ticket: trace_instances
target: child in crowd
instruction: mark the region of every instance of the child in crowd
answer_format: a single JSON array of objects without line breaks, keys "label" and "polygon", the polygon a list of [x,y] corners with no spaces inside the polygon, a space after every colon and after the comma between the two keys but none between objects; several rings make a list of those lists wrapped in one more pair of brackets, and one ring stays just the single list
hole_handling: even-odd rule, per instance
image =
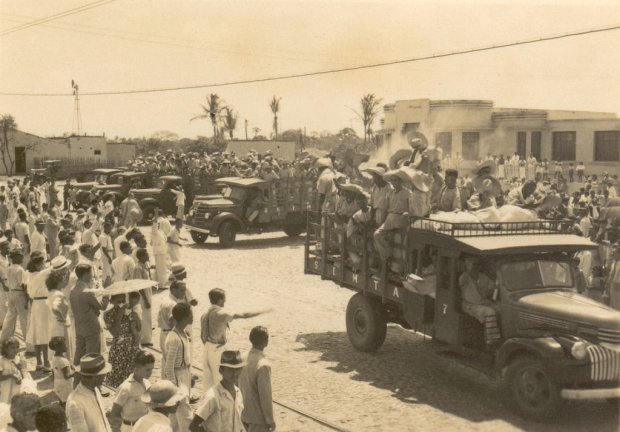
[{"label": "child in crowd", "polygon": [[26,361],[19,352],[19,341],[14,337],[10,337],[2,342],[0,349],[0,402],[9,404],[13,396],[21,393],[21,385],[23,380],[28,374]]},{"label": "child in crowd", "polygon": [[66,432],[68,429],[67,421],[65,411],[62,406],[55,404],[46,405],[37,410],[35,419],[36,427],[38,432]]},{"label": "child in crowd", "polygon": [[155,361],[154,355],[141,350],[137,352],[133,361],[133,372],[118,388],[112,409],[109,418],[111,427],[114,432],[127,432],[131,431],[134,424],[142,417],[148,413],[148,405],[140,400],[150,386],[148,379],[151,377]]},{"label": "child in crowd", "polygon": [[54,336],[49,343],[49,348],[54,351],[54,356],[52,360],[52,364],[54,380],[54,391],[60,401],[60,404],[64,407],[69,395],[73,389],[73,380],[74,372],[71,364],[66,357],[66,344],[64,338],[59,336]]}]

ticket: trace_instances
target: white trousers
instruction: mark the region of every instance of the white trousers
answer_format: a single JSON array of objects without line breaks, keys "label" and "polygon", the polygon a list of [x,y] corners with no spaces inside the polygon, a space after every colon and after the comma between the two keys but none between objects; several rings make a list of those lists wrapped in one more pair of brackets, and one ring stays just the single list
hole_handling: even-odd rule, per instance
[{"label": "white trousers", "polygon": [[165,288],[168,284],[167,253],[162,253],[160,254],[155,254],[156,279],[159,284],[159,289]]},{"label": "white trousers", "polygon": [[222,351],[223,352],[226,345],[218,345],[207,341],[204,345],[203,366],[203,389],[204,393],[221,381],[222,378],[219,372]]}]

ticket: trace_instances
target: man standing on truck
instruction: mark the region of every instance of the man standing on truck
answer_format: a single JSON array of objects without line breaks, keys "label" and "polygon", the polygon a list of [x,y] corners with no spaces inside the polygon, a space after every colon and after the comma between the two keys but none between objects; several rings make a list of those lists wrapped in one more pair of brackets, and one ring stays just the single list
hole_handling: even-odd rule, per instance
[{"label": "man standing on truck", "polygon": [[377,227],[382,225],[384,223],[387,216],[387,202],[389,194],[392,188],[391,186],[383,177],[386,171],[384,167],[378,166],[364,169],[363,171],[371,174],[374,183],[371,190],[369,203],[371,207],[372,219]]},{"label": "man standing on truck", "polygon": [[317,207],[319,212],[322,212],[323,205],[327,198],[332,192],[334,176],[332,161],[328,158],[321,158],[317,160],[316,165],[319,175],[317,181],[318,203]]},{"label": "man standing on truck", "polygon": [[499,309],[499,305],[491,299],[494,289],[494,281],[481,271],[481,263],[474,260],[466,260],[467,270],[459,277],[459,286],[461,290],[463,311],[477,319],[484,327],[485,342],[488,348],[500,340],[501,336],[497,316]]},{"label": "man standing on truck", "polygon": [[406,228],[408,224],[408,214],[410,203],[411,191],[402,185],[409,182],[409,178],[406,172],[399,169],[387,172],[383,177],[392,184],[393,188],[388,195],[387,204],[387,214],[385,222],[374,232],[374,240],[375,246],[382,260],[387,262],[392,256],[392,251],[391,238],[394,231]]},{"label": "man standing on truck", "polygon": [[438,194],[431,198],[433,211],[437,211],[450,212],[461,209],[461,198],[459,190],[456,186],[458,175],[458,171],[455,169],[445,169],[445,179],[443,179],[443,185],[440,189]]}]

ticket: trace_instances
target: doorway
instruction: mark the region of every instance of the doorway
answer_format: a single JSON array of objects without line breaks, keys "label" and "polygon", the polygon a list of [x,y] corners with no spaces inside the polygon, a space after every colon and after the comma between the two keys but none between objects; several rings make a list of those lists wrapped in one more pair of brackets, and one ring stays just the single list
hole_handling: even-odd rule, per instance
[{"label": "doorway", "polygon": [[26,147],[15,147],[15,174],[26,174]]}]

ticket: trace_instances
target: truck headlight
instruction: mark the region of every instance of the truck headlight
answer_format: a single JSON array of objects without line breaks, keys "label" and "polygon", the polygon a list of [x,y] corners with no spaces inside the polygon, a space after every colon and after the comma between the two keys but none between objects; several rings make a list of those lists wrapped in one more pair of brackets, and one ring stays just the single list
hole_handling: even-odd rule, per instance
[{"label": "truck headlight", "polygon": [[208,220],[211,216],[211,213],[207,212],[206,212],[204,216],[204,218]]},{"label": "truck headlight", "polygon": [[194,208],[193,210],[192,208],[189,212],[189,217],[193,217],[195,212]]},{"label": "truck headlight", "polygon": [[571,353],[574,358],[578,360],[583,360],[587,355],[587,345],[586,343],[582,341],[577,341],[579,342],[574,343],[572,347],[571,348]]}]

